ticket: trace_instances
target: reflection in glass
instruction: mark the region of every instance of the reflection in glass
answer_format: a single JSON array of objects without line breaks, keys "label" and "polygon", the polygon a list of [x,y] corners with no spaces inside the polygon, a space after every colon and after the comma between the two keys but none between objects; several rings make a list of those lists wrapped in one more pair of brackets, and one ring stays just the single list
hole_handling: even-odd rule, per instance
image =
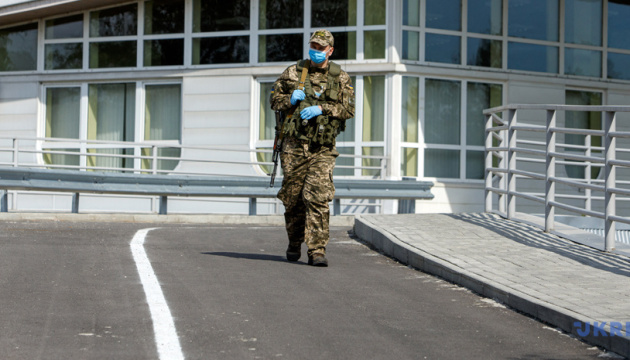
[{"label": "reflection in glass", "polygon": [[281,34],[277,35],[259,35],[259,62],[268,62],[295,61],[303,57],[303,46],[304,42],[302,34]]},{"label": "reflection in glass", "polygon": [[554,41],[558,41],[558,33],[559,27],[558,23],[559,13],[559,7],[558,0],[510,0],[508,3],[509,20],[508,18],[508,35],[511,36],[532,39]]},{"label": "reflection in glass", "polygon": [[418,149],[414,148],[402,148],[401,157],[401,176],[407,176],[418,177]]},{"label": "reflection in glass", "polygon": [[406,60],[419,60],[419,33],[411,31],[403,31],[403,51],[402,58]]},{"label": "reflection in glass", "polygon": [[[46,88],[46,123],[45,136],[48,137],[78,139],[79,135],[80,108],[81,90],[78,86],[68,88]],[[79,166],[79,157],[74,155],[52,154],[43,154],[44,160],[47,164],[70,165]],[[55,151],[74,151],[71,149],[55,149]]]},{"label": "reflection in glass", "polygon": [[124,41],[122,42],[96,42],[90,44],[90,68],[101,68],[124,67],[136,67],[136,57],[137,45],[136,41]]},{"label": "reflection in glass", "polygon": [[418,124],[419,112],[418,114],[419,104],[418,98],[419,90],[419,78],[415,77],[410,77],[404,76],[402,79],[402,116],[401,121],[402,131],[401,142],[411,142],[418,143]]},{"label": "reflection in glass", "polygon": [[569,43],[600,46],[602,41],[602,0],[565,0],[565,42]]},{"label": "reflection in glass", "polygon": [[364,14],[364,25],[385,25],[386,21],[386,0],[364,0],[364,7],[365,5]]},{"label": "reflection in glass", "polygon": [[[571,111],[565,111],[565,127],[583,129],[598,130],[602,130],[602,112]],[[602,105],[602,93],[566,90],[566,105]],[[586,174],[584,166],[576,165],[565,165],[565,169],[569,177],[584,179]],[[585,135],[565,134],[564,143],[574,145],[585,145]],[[602,147],[602,137],[598,136],[591,136],[591,147]],[[591,167],[591,178],[597,178],[601,168],[599,167]],[[581,155],[585,155],[585,150],[567,148],[566,151],[572,151],[577,152]]]},{"label": "reflection in glass", "polygon": [[363,141],[384,141],[385,115],[385,76],[365,76],[363,79],[364,88],[363,95]]},{"label": "reflection in glass", "polygon": [[460,144],[461,104],[461,83],[457,81],[427,79],[425,83],[425,122],[424,131],[426,143],[435,144]]},{"label": "reflection in glass", "polygon": [[273,140],[275,136],[275,128],[276,124],[275,115],[269,104],[273,83],[260,83],[259,116],[259,133],[258,140]]},{"label": "reflection in glass", "polygon": [[0,30],[0,71],[15,71],[36,70],[37,66],[37,39],[38,23],[31,24],[10,28]]},{"label": "reflection in glass", "polygon": [[[373,159],[367,158],[369,159],[362,159],[362,167],[376,167],[379,169],[362,169],[362,176],[385,176],[381,172],[381,167],[382,165],[380,159]],[[367,156],[374,156],[383,157],[384,153],[384,149],[381,147],[362,147],[362,155]]]},{"label": "reflection in glass", "polygon": [[484,146],[485,142],[485,117],[482,112],[486,109],[502,105],[502,86],[498,84],[489,84],[468,82],[467,87],[466,125],[466,141],[467,145],[478,146]]},{"label": "reflection in glass", "polygon": [[509,42],[508,47],[508,69],[531,71],[554,73],[558,73],[558,47],[511,42]]},{"label": "reflection in glass", "polygon": [[496,35],[500,35],[502,32],[502,0],[468,0],[468,31],[471,32]]},{"label": "reflection in glass", "polygon": [[429,149],[425,149],[424,170],[424,177],[449,178],[460,178],[460,150]]},{"label": "reflection in glass", "polygon": [[485,155],[483,151],[466,151],[466,179],[484,179],[485,171]]},{"label": "reflection in glass", "polygon": [[430,28],[450,30],[461,30],[461,0],[426,0],[426,27]]},{"label": "reflection in glass", "polygon": [[83,38],[83,14],[49,20],[46,21],[45,39],[56,39],[79,38]]},{"label": "reflection in glass", "polygon": [[378,30],[376,31],[364,31],[364,55],[365,59],[385,59],[385,48],[386,34],[385,30]]},{"label": "reflection in glass", "polygon": [[184,2],[177,0],[154,0],[145,2],[145,14],[144,18],[145,22],[145,34],[159,34],[184,33],[184,17],[185,9]]},{"label": "reflection in glass", "polygon": [[219,0],[194,0],[193,5],[193,32],[208,32],[221,31],[248,30],[250,22],[250,0],[233,0],[229,1]]},{"label": "reflection in glass", "polygon": [[83,47],[82,43],[71,43],[67,44],[49,44],[45,45],[45,70],[70,69],[78,69],[82,68],[83,50],[82,52]]},{"label": "reflection in glass", "polygon": [[184,49],[184,39],[162,39],[158,40],[144,40],[144,66],[170,66],[183,65]]},{"label": "reflection in glass", "polygon": [[357,10],[357,0],[312,0],[312,20],[311,18],[312,27],[319,28],[323,28],[335,26],[356,26]]},{"label": "reflection in glass", "polygon": [[[333,171],[334,176],[354,176],[354,168],[343,168],[339,166],[343,166],[354,167],[354,158],[350,157],[344,157],[340,156],[336,158],[335,167]],[[354,147],[337,147],[337,151],[342,155],[354,155]]]},{"label": "reflection in glass", "polygon": [[[344,142],[351,142],[355,141],[355,118],[350,118],[352,119],[347,119],[345,122],[345,130],[338,135],[336,139],[337,143]],[[352,84],[356,84],[356,78],[355,76],[351,76],[351,80]]]},{"label": "reflection in glass", "polygon": [[611,79],[630,80],[630,67],[627,65],[630,64],[630,55],[618,53],[608,52],[607,60],[608,74],[608,78]]},{"label": "reflection in glass", "polygon": [[[144,141],[161,140],[180,140],[181,134],[181,85],[177,84],[171,84],[167,85],[149,85],[145,86],[146,100],[145,124]],[[161,148],[158,152],[158,156],[179,158],[181,150],[178,148]],[[161,170],[173,170],[177,165],[179,160],[158,160],[157,168]],[[146,160],[143,160],[143,168],[149,168],[150,162],[145,164]]]},{"label": "reflection in glass", "polygon": [[425,37],[426,37],[425,61],[432,62],[437,62],[455,64],[461,64],[461,58],[460,45],[461,41],[459,36],[426,33]]},{"label": "reflection in glass", "polygon": [[608,46],[613,48],[626,49],[630,49],[630,36],[628,36],[628,32],[630,25],[629,18],[630,20],[630,2],[623,0],[608,0]]},{"label": "reflection in glass", "polygon": [[90,36],[93,37],[120,36],[129,36],[137,34],[137,3],[125,6],[90,12]]},{"label": "reflection in glass", "polygon": [[420,26],[420,0],[403,0],[403,25],[412,26]]},{"label": "reflection in glass", "polygon": [[502,41],[498,40],[494,40],[474,38],[467,38],[467,64],[473,66],[478,66],[500,68],[502,67]]},{"label": "reflection in glass", "polygon": [[356,59],[356,32],[332,32],[334,39],[334,50],[332,56],[329,58],[332,60],[347,60]]},{"label": "reflection in glass", "polygon": [[597,77],[601,77],[602,61],[602,55],[600,51],[589,50],[569,48],[565,48],[565,74]]},{"label": "reflection in glass", "polygon": [[246,63],[249,62],[249,36],[233,36],[231,37],[220,37],[198,38],[193,38],[193,65],[208,64]]},{"label": "reflection in glass", "polygon": [[302,28],[304,23],[303,18],[303,12],[304,0],[260,0],[259,7],[259,29],[275,29],[298,28]]}]

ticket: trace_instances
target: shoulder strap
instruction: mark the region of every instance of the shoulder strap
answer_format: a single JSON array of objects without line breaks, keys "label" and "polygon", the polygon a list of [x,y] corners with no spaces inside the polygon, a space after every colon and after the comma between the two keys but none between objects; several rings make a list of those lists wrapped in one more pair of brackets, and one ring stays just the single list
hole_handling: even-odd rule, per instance
[{"label": "shoulder strap", "polygon": [[338,64],[331,61],[329,67],[329,74],[335,77],[337,77],[340,75],[341,71],[341,66]]},{"label": "shoulder strap", "polygon": [[305,60],[298,62],[297,69],[299,70],[301,66],[301,76],[298,87],[299,90],[304,90],[305,88],[305,83],[310,65],[310,60]]}]

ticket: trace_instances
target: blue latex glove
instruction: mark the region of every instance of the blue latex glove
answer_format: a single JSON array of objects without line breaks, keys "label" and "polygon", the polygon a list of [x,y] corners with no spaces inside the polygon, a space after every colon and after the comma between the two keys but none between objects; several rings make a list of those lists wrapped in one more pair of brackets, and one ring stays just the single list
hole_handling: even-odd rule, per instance
[{"label": "blue latex glove", "polygon": [[322,110],[318,107],[320,106],[311,106],[304,109],[300,112],[301,118],[307,120],[319,115],[322,115]]},{"label": "blue latex glove", "polygon": [[290,99],[291,105],[296,105],[298,101],[304,100],[305,98],[305,93],[301,90],[294,90],[292,94]]}]

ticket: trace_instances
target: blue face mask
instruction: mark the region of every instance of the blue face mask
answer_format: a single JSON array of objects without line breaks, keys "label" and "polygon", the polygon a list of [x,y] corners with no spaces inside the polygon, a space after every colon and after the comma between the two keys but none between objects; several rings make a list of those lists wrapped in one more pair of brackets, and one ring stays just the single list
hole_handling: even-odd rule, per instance
[{"label": "blue face mask", "polygon": [[320,64],[326,60],[326,52],[320,51],[310,48],[309,51],[309,56],[312,61],[317,64]]}]

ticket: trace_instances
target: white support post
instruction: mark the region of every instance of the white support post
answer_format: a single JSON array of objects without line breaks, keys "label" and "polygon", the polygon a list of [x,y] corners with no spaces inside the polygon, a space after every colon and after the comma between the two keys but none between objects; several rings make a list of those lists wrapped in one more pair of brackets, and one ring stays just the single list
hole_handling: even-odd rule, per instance
[{"label": "white support post", "polygon": [[616,160],[616,138],[610,136],[610,132],[616,131],[616,113],[606,111],[605,116],[604,133],[605,139],[605,251],[613,251],[615,248],[615,241],[616,231],[615,222],[610,217],[616,215],[616,195],[609,190],[615,187],[616,179],[616,167],[609,162]]},{"label": "white support post", "polygon": [[545,204],[545,232],[551,232],[555,226],[555,207],[550,203],[555,201],[555,182],[551,178],[555,177],[555,172],[556,162],[555,157],[550,154],[556,151],[556,134],[550,129],[556,126],[556,110],[547,110],[546,133],[546,181]]},{"label": "white support post", "polygon": [[14,138],[13,141],[13,167],[18,167],[19,146],[19,140],[16,138]]},{"label": "white support post", "polygon": [[155,175],[157,174],[157,152],[157,147],[158,146],[154,145],[152,147],[152,174]]},{"label": "white support post", "polygon": [[508,115],[508,171],[507,176],[508,180],[507,211],[507,218],[511,219],[515,216],[516,210],[516,196],[513,195],[516,190],[516,177],[513,172],[516,168],[516,153],[512,150],[517,147],[517,136],[516,131],[513,127],[517,124],[517,110],[509,110]]},{"label": "white support post", "polygon": [[492,126],[493,124],[492,114],[486,115],[486,121],[485,126],[486,130],[485,137],[485,188],[484,192],[485,198],[485,212],[490,212],[492,209],[492,192],[487,189],[492,188],[492,181],[493,173],[488,169],[492,168],[493,158],[492,152],[487,150],[492,147],[493,139],[492,132],[488,131]]}]

